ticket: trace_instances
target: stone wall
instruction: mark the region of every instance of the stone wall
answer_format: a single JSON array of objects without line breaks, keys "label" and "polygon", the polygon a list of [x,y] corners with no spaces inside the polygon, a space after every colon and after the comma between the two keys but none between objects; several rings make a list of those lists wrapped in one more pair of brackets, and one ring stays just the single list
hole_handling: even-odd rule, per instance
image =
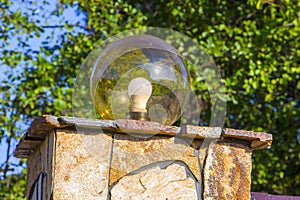
[{"label": "stone wall", "polygon": [[[58,118],[50,116],[44,116],[35,120],[35,121],[18,145],[14,155],[21,157],[28,157],[28,197],[32,189],[33,184],[41,172],[45,174],[47,178],[43,179],[43,195],[52,195],[53,199],[156,199],[250,199],[251,154],[254,149],[266,148],[271,144],[272,136],[265,133],[259,133],[229,129],[222,129],[218,127],[203,127],[187,126],[183,127],[163,126],[157,123],[131,120],[121,120],[113,121],[93,120],[63,117]],[[39,144],[30,145],[35,138],[39,138]]]}]

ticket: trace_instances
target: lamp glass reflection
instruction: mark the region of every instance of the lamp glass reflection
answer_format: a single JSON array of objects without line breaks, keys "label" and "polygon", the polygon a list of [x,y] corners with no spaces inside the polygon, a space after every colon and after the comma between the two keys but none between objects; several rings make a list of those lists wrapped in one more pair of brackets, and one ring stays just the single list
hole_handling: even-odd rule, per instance
[{"label": "lamp glass reflection", "polygon": [[148,120],[160,122],[165,125],[169,125],[175,122],[180,116],[187,100],[189,88],[189,75],[184,62],[174,48],[161,39],[152,36],[144,35],[134,35],[119,40],[113,43],[105,49],[96,59],[91,77],[91,93],[95,107],[102,119],[130,119],[130,112],[143,112],[148,113]]}]

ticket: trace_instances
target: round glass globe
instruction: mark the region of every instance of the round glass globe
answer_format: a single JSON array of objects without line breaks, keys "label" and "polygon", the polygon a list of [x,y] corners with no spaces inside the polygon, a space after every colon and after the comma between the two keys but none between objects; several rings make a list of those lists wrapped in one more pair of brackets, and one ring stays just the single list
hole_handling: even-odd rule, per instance
[{"label": "round glass globe", "polygon": [[[159,38],[148,35],[134,35],[117,40],[105,48],[98,57],[96,55],[90,81],[91,94],[95,108],[102,119],[129,119],[131,110],[133,106],[132,96],[139,95],[143,95],[146,103],[140,103],[141,107],[146,106],[145,110],[150,121],[155,121],[167,125],[173,124],[181,115],[189,96],[189,75],[184,61],[173,47]],[[131,92],[132,88],[136,88],[135,92]]]}]

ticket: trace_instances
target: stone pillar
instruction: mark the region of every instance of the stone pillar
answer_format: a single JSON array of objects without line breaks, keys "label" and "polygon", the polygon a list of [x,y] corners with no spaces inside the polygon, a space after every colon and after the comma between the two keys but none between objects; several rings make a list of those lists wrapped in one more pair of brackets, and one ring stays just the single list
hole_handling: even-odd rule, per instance
[{"label": "stone pillar", "polygon": [[36,119],[20,141],[15,151],[15,157],[28,158],[27,191],[28,199],[104,199],[165,199],[250,199],[251,154],[254,149],[262,149],[271,145],[272,135],[266,133],[211,127],[187,126],[182,127],[166,126],[153,122],[130,120],[97,120],[63,117],[44,116]]}]

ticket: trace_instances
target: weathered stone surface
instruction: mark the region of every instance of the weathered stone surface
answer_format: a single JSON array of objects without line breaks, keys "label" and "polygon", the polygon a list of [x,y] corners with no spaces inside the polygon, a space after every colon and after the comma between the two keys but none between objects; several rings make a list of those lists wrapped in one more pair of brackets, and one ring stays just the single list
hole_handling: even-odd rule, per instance
[{"label": "weathered stone surface", "polygon": [[[200,170],[199,163],[201,162],[196,155],[195,149],[183,143],[187,141],[176,141],[176,138],[172,137],[173,138],[167,137],[155,136],[148,138],[138,138],[134,136],[123,134],[115,134],[114,139],[112,159],[111,166],[111,173],[110,182],[111,184],[118,180],[121,177],[127,174],[144,166],[161,161],[171,161],[180,160],[184,162],[189,166],[191,170],[198,180],[200,179]],[[206,151],[206,149],[204,148],[199,151]]]},{"label": "weathered stone surface", "polygon": [[162,135],[175,136],[176,134],[179,130],[179,128],[174,126],[165,126],[157,122],[143,121],[138,120],[134,120],[118,119],[120,120],[116,120],[118,128],[120,132],[131,133],[145,134],[152,135]]},{"label": "weathered stone surface", "polygon": [[119,199],[126,200],[140,200],[144,199],[151,200],[164,200],[168,199],[185,200],[189,199],[194,200],[198,199],[196,189],[196,180],[186,175],[190,173],[188,168],[182,165],[175,163],[168,166],[164,169],[161,169],[159,166],[155,165],[140,172],[136,174],[132,174],[125,176],[119,180],[117,184],[112,187],[111,192],[111,200],[115,200]]},{"label": "weathered stone surface", "polygon": [[203,198],[206,199],[225,199],[223,200],[241,199],[245,200],[250,199],[251,167],[252,166],[251,159],[251,155],[252,153],[248,146],[241,144],[231,142],[231,143],[222,142],[216,143],[216,142],[209,145],[208,153],[205,164],[204,169],[204,175],[203,179],[204,185],[204,189]]},{"label": "weathered stone surface", "polygon": [[[62,129],[66,128],[75,130],[86,131],[87,132],[91,130],[101,130],[105,132],[109,131],[117,133],[124,133],[148,135],[160,135],[172,137],[183,137],[192,138],[196,140],[211,139],[219,138],[220,134],[220,127],[201,127],[188,125],[183,127],[167,126],[162,125],[156,122],[152,122],[135,120],[108,120],[88,119],[69,117],[56,117],[48,115],[44,115],[35,119],[30,127],[17,146],[14,155],[21,158],[26,158],[34,151],[38,144],[38,140],[42,141],[49,133],[56,129]],[[249,146],[253,149],[261,149],[269,147],[272,141],[272,135],[260,132],[247,131],[230,129],[223,129],[221,137],[239,139],[250,141]],[[197,146],[196,142],[192,144],[195,148]]]},{"label": "weathered stone surface", "polygon": [[53,159],[52,154],[53,152],[54,130],[50,135],[46,137],[39,147],[35,149],[35,150],[29,157],[27,164],[27,180],[26,184],[27,194],[26,196],[28,197],[30,196],[32,191],[31,190],[40,174],[42,173],[43,175],[48,174],[47,178],[43,180],[43,199],[50,199],[51,193],[51,187],[48,186],[52,184],[52,163]]},{"label": "weathered stone surface", "polygon": [[39,147],[36,151],[31,154],[28,160],[27,165],[27,180],[26,184],[27,192],[27,196],[29,196],[31,191],[30,191],[34,184],[34,183],[38,177],[39,174],[42,170],[42,164],[45,164],[41,162],[41,156],[43,156]]},{"label": "weathered stone surface", "polygon": [[[53,199],[108,199],[110,187],[112,199],[217,199],[250,199],[251,150],[265,148],[271,145],[272,135],[264,133],[230,129],[222,129],[218,127],[208,127],[186,126],[182,127],[166,126],[157,123],[133,120],[103,120],[63,117],[43,116],[35,120],[17,147],[15,155],[19,157],[29,157],[28,164],[28,177],[27,186],[29,191],[40,173],[45,173],[43,198],[48,200],[53,193]],[[199,185],[203,185],[203,195],[202,189]]]},{"label": "weathered stone surface", "polygon": [[75,132],[58,131],[56,135],[56,143],[54,173],[55,174],[54,183],[53,199],[60,199],[58,200],[67,199],[77,200],[88,199],[105,199],[107,198],[109,174],[109,167],[111,150],[112,138],[110,135],[102,134],[95,134],[91,135],[79,134]]},{"label": "weathered stone surface", "polygon": [[273,135],[262,132],[257,132],[242,130],[238,130],[227,128],[222,131],[222,136],[225,138],[232,138],[246,140],[251,141],[250,146],[253,149],[264,149],[271,146],[272,140],[272,136]]},{"label": "weathered stone surface", "polygon": [[215,139],[220,138],[222,130],[221,127],[203,127],[197,126],[187,125],[182,127],[181,126],[179,133],[180,136],[189,137],[191,137],[197,139]]},{"label": "weathered stone surface", "polygon": [[56,117],[49,115],[44,115],[41,117],[39,117],[34,120],[31,125],[26,134],[27,137],[38,138],[44,138],[56,128],[60,127]]},{"label": "weathered stone surface", "polygon": [[117,125],[116,121],[112,120],[108,120],[90,119],[83,118],[67,117],[58,117],[57,120],[59,123],[60,127],[68,127],[76,125],[75,126],[77,127],[93,129],[101,129],[103,128],[105,130],[113,130],[117,129]]}]

